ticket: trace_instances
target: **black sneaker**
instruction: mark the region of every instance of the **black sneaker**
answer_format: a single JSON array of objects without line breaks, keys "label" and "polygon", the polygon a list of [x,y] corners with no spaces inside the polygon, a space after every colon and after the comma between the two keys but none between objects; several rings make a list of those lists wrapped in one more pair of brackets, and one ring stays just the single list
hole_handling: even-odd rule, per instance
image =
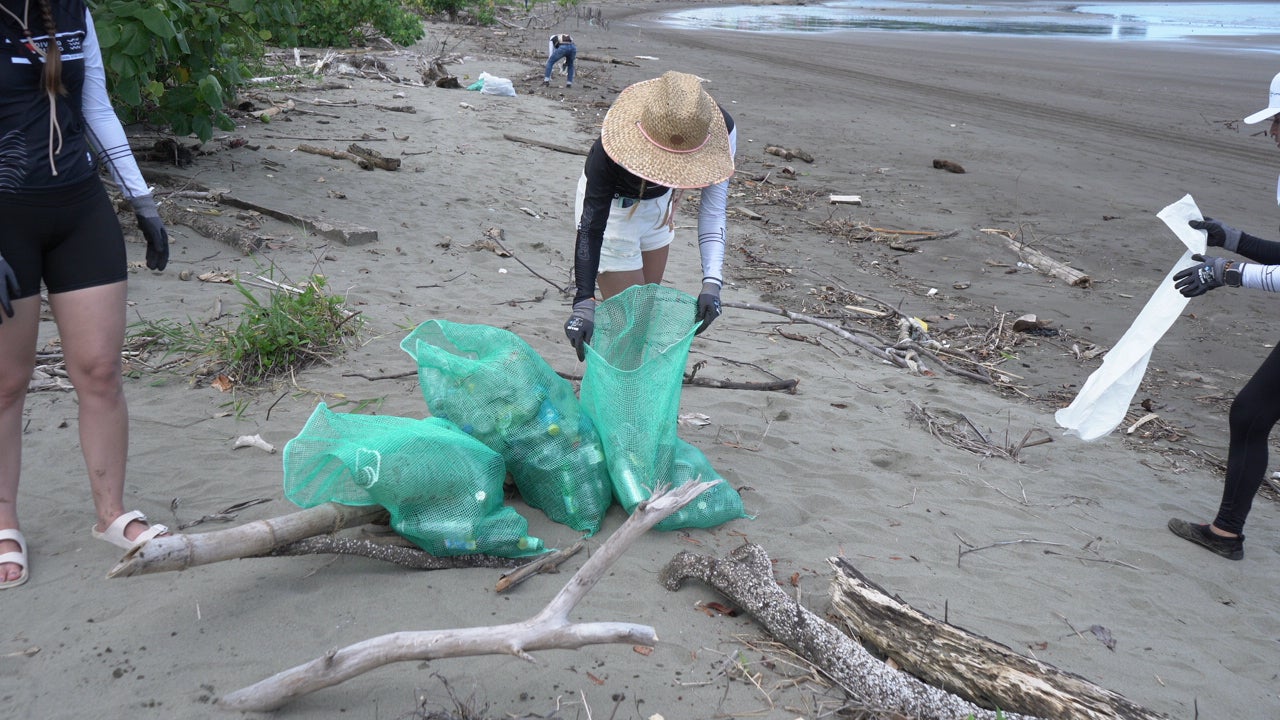
[{"label": "black sneaker", "polygon": [[1217,554],[1232,560],[1241,560],[1243,556],[1243,535],[1235,537],[1224,537],[1213,533],[1208,524],[1195,524],[1175,518],[1168,521],[1168,528],[1176,535],[1184,539],[1201,546]]},{"label": "black sneaker", "polygon": [[549,82],[548,80],[545,80],[542,82],[542,86],[545,87],[549,87]]}]

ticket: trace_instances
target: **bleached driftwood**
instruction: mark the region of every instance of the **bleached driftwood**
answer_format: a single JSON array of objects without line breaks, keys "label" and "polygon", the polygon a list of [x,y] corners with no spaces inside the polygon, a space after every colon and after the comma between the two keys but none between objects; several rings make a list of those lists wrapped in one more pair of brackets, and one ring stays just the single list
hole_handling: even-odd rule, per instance
[{"label": "bleached driftwood", "polygon": [[849,695],[864,704],[887,714],[897,713],[918,720],[955,720],[969,718],[976,720],[1025,720],[1028,716],[985,709],[888,666],[838,629],[798,603],[783,590],[773,576],[772,564],[764,550],[756,544],[743,544],[723,559],[686,552],[678,553],[663,569],[659,581],[669,590],[678,590],[685,579],[695,578],[712,587],[764,626],[771,636],[819,668]]},{"label": "bleached driftwood", "polygon": [[1068,673],[1017,653],[1007,647],[931,617],[890,596],[855,569],[844,558],[832,557],[827,560],[836,572],[830,589],[834,612],[851,633],[877,653],[893,660],[901,669],[936,687],[956,688],[958,693],[985,707],[1000,708],[1053,718],[1079,718],[1083,720],[1168,720],[1168,716],[1144,708],[1075,674]]},{"label": "bleached driftwood", "polygon": [[997,230],[983,230],[983,232],[1000,235],[1005,238],[1007,246],[1016,253],[1025,262],[1029,264],[1039,271],[1062,280],[1075,287],[1088,288],[1093,284],[1091,278],[1085,273],[1048,256],[1024,242],[1017,239],[1009,232]]},{"label": "bleached driftwood", "polygon": [[556,648],[574,649],[593,644],[616,643],[651,646],[657,643],[656,631],[650,626],[618,622],[570,623],[568,615],[632,543],[654,525],[692,500],[714,483],[691,482],[669,492],[658,491],[653,497],[639,504],[627,521],[588,559],[559,592],[540,612],[525,621],[497,626],[430,631],[407,631],[387,634],[329,652],[316,659],[224,696],[215,703],[219,708],[236,711],[270,711],[298,697],[337,684],[388,663],[492,654],[509,654],[532,661],[531,651]]},{"label": "bleached driftwood", "polygon": [[237,527],[206,533],[177,533],[156,538],[128,552],[106,576],[112,578],[180,570],[211,563],[266,554],[277,548],[314,536],[369,523],[387,512],[378,505],[358,507],[328,503],[280,517],[252,522]]},{"label": "bleached driftwood", "polygon": [[162,202],[157,205],[159,214],[168,226],[183,225],[206,237],[238,249],[245,255],[251,255],[266,243],[266,238],[260,234],[224,225],[199,213],[174,206],[172,203]]}]

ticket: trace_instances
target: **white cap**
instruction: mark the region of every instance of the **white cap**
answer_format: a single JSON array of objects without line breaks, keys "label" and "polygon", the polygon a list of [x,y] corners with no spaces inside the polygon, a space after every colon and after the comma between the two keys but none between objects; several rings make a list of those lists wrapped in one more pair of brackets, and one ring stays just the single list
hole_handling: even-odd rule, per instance
[{"label": "white cap", "polygon": [[1269,118],[1280,113],[1280,72],[1271,80],[1268,107],[1247,117],[1242,121],[1246,124],[1253,124]]}]

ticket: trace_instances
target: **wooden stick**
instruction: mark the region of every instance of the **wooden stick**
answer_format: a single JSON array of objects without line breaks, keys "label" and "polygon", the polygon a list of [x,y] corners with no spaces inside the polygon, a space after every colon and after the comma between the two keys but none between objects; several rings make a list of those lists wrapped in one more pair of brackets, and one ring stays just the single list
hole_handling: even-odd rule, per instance
[{"label": "wooden stick", "polygon": [[387,634],[329,652],[316,659],[229,694],[215,702],[219,708],[235,711],[272,711],[303,695],[332,686],[389,663],[492,654],[508,654],[532,661],[531,651],[557,648],[574,649],[593,644],[613,643],[652,646],[658,641],[652,626],[618,622],[571,623],[567,615],[604,576],[612,564],[648,529],[698,496],[714,483],[691,482],[671,491],[660,489],[651,499],[641,502],[630,517],[573,576],[543,610],[527,620],[506,625],[434,631],[407,631]]},{"label": "wooden stick", "polygon": [[502,592],[522,582],[536,574],[552,570],[583,549],[585,545],[584,541],[579,541],[570,547],[543,555],[525,564],[513,571],[502,575],[495,587],[495,592]]},{"label": "wooden stick", "polygon": [[328,157],[336,159],[345,159],[354,162],[363,169],[368,170],[373,169],[373,165],[367,159],[351,153],[347,152],[318,147],[307,144],[299,144],[296,149],[299,151]]},{"label": "wooden stick", "polygon": [[528,144],[560,152],[577,155],[584,156],[588,155],[588,150],[566,146],[528,138],[513,135],[508,133],[504,133],[503,137],[510,141]]}]

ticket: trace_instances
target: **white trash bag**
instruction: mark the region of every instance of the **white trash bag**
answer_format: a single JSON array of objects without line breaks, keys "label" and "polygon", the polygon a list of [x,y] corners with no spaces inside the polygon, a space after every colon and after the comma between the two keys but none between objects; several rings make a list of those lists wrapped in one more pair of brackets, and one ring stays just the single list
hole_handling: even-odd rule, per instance
[{"label": "white trash bag", "polygon": [[481,71],[479,78],[484,83],[480,91],[482,94],[486,94],[502,96],[517,96],[512,81],[509,79],[495,76]]}]

